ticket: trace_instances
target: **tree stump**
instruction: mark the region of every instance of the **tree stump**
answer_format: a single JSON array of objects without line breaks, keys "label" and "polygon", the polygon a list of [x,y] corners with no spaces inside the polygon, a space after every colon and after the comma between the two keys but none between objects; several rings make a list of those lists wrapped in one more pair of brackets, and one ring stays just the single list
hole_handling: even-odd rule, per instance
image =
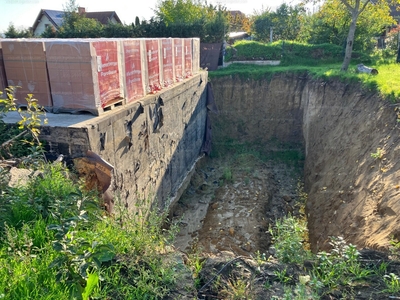
[{"label": "tree stump", "polygon": [[378,70],[377,70],[373,68],[368,67],[362,64],[358,64],[357,67],[357,71],[362,73],[366,73],[374,75],[377,75],[378,74]]}]

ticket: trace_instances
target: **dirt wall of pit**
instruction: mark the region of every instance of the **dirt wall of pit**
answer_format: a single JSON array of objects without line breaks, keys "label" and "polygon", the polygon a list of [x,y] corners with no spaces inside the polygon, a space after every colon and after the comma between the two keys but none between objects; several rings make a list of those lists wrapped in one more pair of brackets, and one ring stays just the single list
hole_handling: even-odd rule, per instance
[{"label": "dirt wall of pit", "polygon": [[[400,238],[399,216],[400,212],[400,136],[400,127],[394,105],[382,99],[376,94],[364,90],[357,83],[352,85],[337,81],[315,80],[304,74],[293,75],[275,75],[272,79],[258,80],[227,77],[211,79],[217,105],[221,113],[212,117],[214,139],[214,143],[222,142],[228,138],[246,142],[259,142],[268,144],[269,140],[277,140],[289,144],[301,144],[306,154],[304,173],[305,188],[308,193],[307,211],[310,240],[314,251],[326,249],[330,236],[342,236],[348,241],[360,247],[383,249],[387,247],[392,237]],[[381,157],[375,158],[370,154],[381,152]]]}]

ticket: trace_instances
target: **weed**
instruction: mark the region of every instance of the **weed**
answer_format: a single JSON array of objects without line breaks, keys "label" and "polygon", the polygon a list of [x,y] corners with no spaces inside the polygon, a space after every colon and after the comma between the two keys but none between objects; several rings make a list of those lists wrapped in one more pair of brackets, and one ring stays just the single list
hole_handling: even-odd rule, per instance
[{"label": "weed", "polygon": [[224,181],[228,183],[232,183],[233,182],[233,178],[232,171],[230,167],[226,167],[225,169],[224,167],[223,173],[223,177]]},{"label": "weed", "polygon": [[201,279],[199,275],[202,269],[205,262],[205,258],[201,256],[201,251],[198,247],[197,242],[195,240],[191,247],[191,250],[188,255],[188,259],[187,264],[191,270],[194,281],[195,288],[200,288],[201,283]]},{"label": "weed", "polygon": [[397,260],[399,260],[400,256],[400,241],[394,238],[391,238],[390,243],[390,245],[389,250],[391,254],[391,258]]},{"label": "weed", "polygon": [[305,236],[307,231],[306,224],[303,220],[297,219],[291,216],[289,216],[279,220],[277,220],[274,227],[269,229],[271,235],[274,242],[274,246],[276,251],[276,256],[279,261],[286,263],[302,263],[310,254],[304,249],[303,245]]},{"label": "weed", "polygon": [[291,276],[287,274],[287,269],[285,268],[282,270],[278,270],[274,271],[274,275],[277,277],[278,281],[284,284],[288,284],[292,279],[292,277]]},{"label": "weed", "polygon": [[229,279],[228,279],[224,286],[220,291],[218,295],[222,297],[224,298],[222,299],[239,300],[249,300],[254,299],[251,297],[253,297],[251,289],[251,283],[246,281],[247,280],[239,279],[235,279],[231,278]]},{"label": "weed", "polygon": [[371,157],[375,159],[382,159],[384,155],[384,153],[382,149],[378,147],[376,152],[372,153],[371,152]]},{"label": "weed", "polygon": [[388,275],[384,275],[383,279],[386,285],[386,290],[384,291],[391,293],[396,293],[400,291],[400,277],[393,273],[389,273]]},{"label": "weed", "polygon": [[355,281],[367,278],[373,273],[370,270],[362,268],[359,261],[358,262],[359,253],[355,246],[351,244],[347,244],[345,240],[341,237],[332,237],[330,243],[333,248],[330,253],[325,252],[321,252],[317,254],[318,262],[313,271],[314,280],[317,280],[330,289],[336,288],[341,285],[349,285]]}]

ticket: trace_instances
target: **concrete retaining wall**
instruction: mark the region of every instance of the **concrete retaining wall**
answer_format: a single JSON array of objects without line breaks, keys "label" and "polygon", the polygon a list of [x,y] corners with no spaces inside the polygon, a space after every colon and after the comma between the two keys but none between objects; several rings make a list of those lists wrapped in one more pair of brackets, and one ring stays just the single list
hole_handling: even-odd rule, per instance
[{"label": "concrete retaining wall", "polygon": [[48,150],[56,155],[63,154],[72,159],[85,156],[89,149],[114,166],[114,175],[111,192],[121,200],[123,205],[129,208],[133,208],[138,198],[146,198],[157,204],[161,208],[167,208],[174,197],[200,155],[205,133],[207,72],[202,71],[174,86],[154,95],[150,95],[138,101],[116,109],[101,116],[67,127],[43,127],[41,139],[47,141]]}]

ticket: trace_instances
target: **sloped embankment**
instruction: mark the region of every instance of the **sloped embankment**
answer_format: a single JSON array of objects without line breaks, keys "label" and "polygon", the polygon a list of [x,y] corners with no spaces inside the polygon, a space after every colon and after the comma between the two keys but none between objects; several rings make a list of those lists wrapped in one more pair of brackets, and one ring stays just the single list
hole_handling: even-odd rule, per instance
[{"label": "sloped embankment", "polygon": [[314,252],[326,248],[330,236],[342,236],[349,242],[361,247],[380,249],[386,248],[391,238],[400,238],[400,231],[398,224],[400,213],[400,129],[394,105],[381,99],[377,94],[364,91],[360,85],[352,85],[336,81],[314,80],[304,75],[276,75],[270,80],[258,80],[227,77],[211,79],[217,105],[221,114],[212,117],[214,141],[230,138],[242,141],[266,143],[272,139],[287,143],[302,143],[306,153],[304,174],[305,188],[308,193],[307,211],[310,239]]}]

